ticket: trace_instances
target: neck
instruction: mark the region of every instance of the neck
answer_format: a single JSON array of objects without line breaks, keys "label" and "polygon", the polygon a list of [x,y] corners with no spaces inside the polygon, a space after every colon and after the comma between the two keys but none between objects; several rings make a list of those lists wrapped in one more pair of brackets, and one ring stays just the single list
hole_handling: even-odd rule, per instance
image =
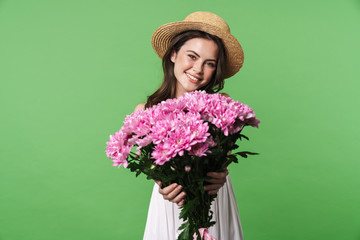
[{"label": "neck", "polygon": [[177,93],[175,95],[176,97],[177,98],[185,94],[186,91],[177,85],[176,88],[175,92]]},{"label": "neck", "polygon": [[185,94],[185,92],[179,93],[178,91],[176,94],[176,98],[178,98]]}]

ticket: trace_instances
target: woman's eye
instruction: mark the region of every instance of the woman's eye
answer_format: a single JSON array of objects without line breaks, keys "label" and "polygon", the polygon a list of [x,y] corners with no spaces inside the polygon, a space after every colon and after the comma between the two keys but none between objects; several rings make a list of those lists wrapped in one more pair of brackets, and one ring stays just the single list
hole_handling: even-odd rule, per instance
[{"label": "woman's eye", "polygon": [[215,63],[211,62],[208,62],[207,65],[213,68],[217,67],[216,66]]},{"label": "woman's eye", "polygon": [[193,55],[188,55],[191,59],[195,60],[197,58]]}]

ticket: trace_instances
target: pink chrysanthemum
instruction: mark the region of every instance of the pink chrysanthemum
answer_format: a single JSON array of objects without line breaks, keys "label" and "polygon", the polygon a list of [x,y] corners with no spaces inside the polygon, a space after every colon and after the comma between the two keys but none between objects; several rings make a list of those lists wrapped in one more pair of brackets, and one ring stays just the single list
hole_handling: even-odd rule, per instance
[{"label": "pink chrysanthemum", "polygon": [[256,119],[253,110],[246,105],[219,94],[208,94],[204,91],[196,91],[187,93],[176,99],[169,99],[145,110],[139,110],[130,115],[125,118],[123,127],[116,133],[110,137],[106,152],[108,157],[112,159],[115,166],[122,165],[127,167],[127,158],[132,148],[137,145],[137,150],[154,143],[154,149],[151,155],[157,165],[162,165],[177,155],[182,156],[186,150],[190,155],[201,156],[205,156],[209,148],[216,145],[209,132],[209,127],[208,122],[223,132],[225,136],[238,132],[246,125],[257,127],[260,121]]}]

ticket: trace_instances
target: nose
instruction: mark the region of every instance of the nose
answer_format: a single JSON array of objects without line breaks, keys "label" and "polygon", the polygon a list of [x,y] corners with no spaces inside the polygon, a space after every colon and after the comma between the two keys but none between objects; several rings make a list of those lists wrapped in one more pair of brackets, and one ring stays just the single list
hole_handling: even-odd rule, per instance
[{"label": "nose", "polygon": [[200,75],[204,74],[203,73],[203,65],[201,61],[196,61],[193,66],[193,70],[195,74]]}]

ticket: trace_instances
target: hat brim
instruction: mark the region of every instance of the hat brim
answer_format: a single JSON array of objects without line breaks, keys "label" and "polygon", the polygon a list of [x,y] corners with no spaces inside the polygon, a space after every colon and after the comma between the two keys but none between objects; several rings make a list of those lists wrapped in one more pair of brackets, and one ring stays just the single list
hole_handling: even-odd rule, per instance
[{"label": "hat brim", "polygon": [[184,21],[174,22],[166,24],[158,28],[154,33],[151,40],[152,46],[156,53],[162,59],[173,37],[178,34],[185,31],[192,30],[198,30],[209,33],[218,37],[221,38],[224,44],[227,56],[227,65],[225,69],[224,78],[228,78],[232,76],[239,71],[243,64],[244,60],[244,56],[242,48],[240,44],[234,36],[228,32],[226,32],[221,29],[211,25],[205,23]]}]

